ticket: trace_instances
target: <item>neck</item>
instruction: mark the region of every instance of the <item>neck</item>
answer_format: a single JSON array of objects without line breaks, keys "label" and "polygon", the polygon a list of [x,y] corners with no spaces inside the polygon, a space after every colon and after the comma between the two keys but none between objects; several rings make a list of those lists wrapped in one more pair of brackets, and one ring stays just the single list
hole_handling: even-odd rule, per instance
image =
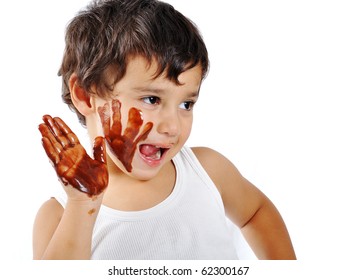
[{"label": "neck", "polygon": [[105,193],[103,201],[103,204],[114,209],[125,211],[138,211],[150,208],[158,204],[170,195],[175,185],[176,175],[174,164],[170,162],[163,166],[155,177],[147,180],[140,180],[124,172],[120,169],[112,162],[108,161],[109,179],[109,184]]}]

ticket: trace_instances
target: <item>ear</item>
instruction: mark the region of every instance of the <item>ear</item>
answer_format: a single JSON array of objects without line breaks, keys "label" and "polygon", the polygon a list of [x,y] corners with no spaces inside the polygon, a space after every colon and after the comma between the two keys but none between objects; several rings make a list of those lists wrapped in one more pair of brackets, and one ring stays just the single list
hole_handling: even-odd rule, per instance
[{"label": "ear", "polygon": [[91,104],[91,96],[80,86],[78,82],[78,78],[76,74],[72,74],[69,80],[69,86],[72,102],[73,104],[80,113],[84,116],[86,116],[92,112],[93,108]]}]

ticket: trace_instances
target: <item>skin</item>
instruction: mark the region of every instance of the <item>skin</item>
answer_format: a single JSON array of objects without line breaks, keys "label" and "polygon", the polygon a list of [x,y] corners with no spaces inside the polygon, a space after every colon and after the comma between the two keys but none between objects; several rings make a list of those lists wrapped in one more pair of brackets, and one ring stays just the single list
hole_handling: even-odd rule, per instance
[{"label": "skin", "polygon": [[70,185],[75,188],[91,197],[99,194],[104,191],[108,184],[108,174],[106,164],[105,145],[103,137],[96,137],[93,149],[94,159],[90,158],[76,136],[64,122],[59,118],[53,118],[48,115],[43,116],[44,123],[39,125],[39,129],[42,135],[42,141],[45,152],[51,161],[60,180],[65,186]]},{"label": "skin", "polygon": [[109,103],[105,103],[103,107],[99,107],[98,110],[103,128],[103,131],[108,144],[112,151],[123,164],[125,168],[130,173],[132,169],[131,163],[138,143],[146,139],[153,126],[151,122],[146,123],[142,132],[139,135],[139,131],[144,122],[140,111],[134,107],[129,110],[129,117],[127,126],[122,136],[122,130],[120,108],[120,101],[116,99],[112,100],[113,124],[111,123]]},{"label": "skin", "polygon": [[[175,181],[175,168],[171,160],[180,150],[190,135],[193,117],[192,105],[197,101],[201,82],[201,68],[197,66],[182,73],[179,77],[180,84],[167,80],[164,74],[153,80],[157,68],[155,62],[148,64],[146,60],[140,57],[133,57],[129,62],[126,74],[115,86],[111,99],[101,99],[93,95],[89,101],[83,98],[83,89],[78,85],[76,75],[73,74],[69,83],[71,88],[72,99],[76,107],[86,118],[89,136],[94,141],[98,136],[107,139],[107,168],[110,179],[106,188],[93,199],[75,187],[71,188],[65,187],[68,197],[68,201],[65,209],[54,199],[47,200],[40,209],[34,223],[33,246],[35,259],[90,259],[92,230],[99,208],[103,204],[114,209],[126,211],[137,211],[152,207],[163,201],[172,191]],[[214,150],[197,146],[193,151],[215,184],[222,197],[227,215],[242,231],[248,242],[259,259],[295,259],[295,253],[286,227],[279,213],[271,201],[257,188],[242,176],[233,164],[226,158]],[[130,153],[124,158],[118,155],[123,144],[114,144],[123,140],[123,135],[130,135],[127,129],[134,125],[136,118],[131,115],[132,108],[142,113],[143,119],[129,138]],[[141,145],[153,145],[166,149],[159,161],[151,161],[140,153]],[[119,128],[117,134],[111,132],[115,127]],[[121,133],[123,124],[126,124],[124,134]],[[116,102],[112,100],[120,100],[121,106]],[[129,161],[131,165],[131,169],[126,165]]]}]

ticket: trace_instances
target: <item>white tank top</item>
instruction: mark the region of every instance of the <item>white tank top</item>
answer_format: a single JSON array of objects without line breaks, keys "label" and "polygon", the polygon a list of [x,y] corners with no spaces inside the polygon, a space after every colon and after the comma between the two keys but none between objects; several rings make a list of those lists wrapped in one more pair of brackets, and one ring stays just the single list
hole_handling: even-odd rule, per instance
[{"label": "white tank top", "polygon": [[[176,182],[172,193],[163,201],[154,207],[140,211],[120,211],[102,205],[98,214],[93,233],[92,246],[92,259],[134,259],[138,260],[151,259],[238,259],[231,231],[227,222],[221,197],[215,185],[203,168],[190,148],[184,147],[173,159],[176,170]],[[64,207],[65,203],[65,197],[55,197]]]}]

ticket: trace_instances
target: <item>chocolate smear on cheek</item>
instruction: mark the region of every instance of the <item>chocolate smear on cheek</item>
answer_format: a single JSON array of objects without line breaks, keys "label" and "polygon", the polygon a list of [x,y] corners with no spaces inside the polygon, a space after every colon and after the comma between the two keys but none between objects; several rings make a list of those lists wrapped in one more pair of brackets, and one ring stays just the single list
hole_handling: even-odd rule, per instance
[{"label": "chocolate smear on cheek", "polygon": [[128,172],[132,172],[132,161],[139,142],[146,139],[153,126],[153,123],[149,122],[145,124],[140,134],[139,135],[140,130],[143,125],[143,119],[141,111],[134,107],[129,110],[128,115],[128,121],[124,132],[122,135],[122,130],[120,110],[120,104],[119,100],[113,100],[112,103],[113,119],[113,123],[110,124],[111,121],[108,115],[108,104],[98,108],[98,112],[102,121],[102,124],[105,138],[111,150],[122,163]]},{"label": "chocolate smear on cheek", "polygon": [[135,139],[143,123],[143,119],[140,110],[135,108],[131,108],[129,114],[130,118],[128,122],[128,126],[124,134],[118,139],[113,139],[112,144],[110,147],[113,152],[122,163],[127,171],[130,172],[132,171],[132,162],[135,152],[137,148],[138,140],[142,141],[146,139],[152,127],[151,123],[150,129],[146,130],[143,134],[136,138],[140,138],[135,141]]}]

